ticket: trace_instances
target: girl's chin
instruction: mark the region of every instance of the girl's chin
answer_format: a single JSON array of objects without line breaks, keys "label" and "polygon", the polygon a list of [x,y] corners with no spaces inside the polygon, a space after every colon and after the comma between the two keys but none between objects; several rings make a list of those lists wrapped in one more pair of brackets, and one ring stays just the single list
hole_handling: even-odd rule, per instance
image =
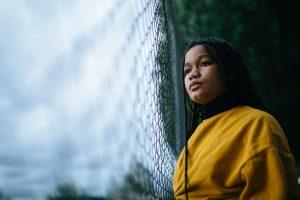
[{"label": "girl's chin", "polygon": [[205,104],[205,100],[202,98],[198,96],[193,96],[191,99],[195,102],[199,104]]}]

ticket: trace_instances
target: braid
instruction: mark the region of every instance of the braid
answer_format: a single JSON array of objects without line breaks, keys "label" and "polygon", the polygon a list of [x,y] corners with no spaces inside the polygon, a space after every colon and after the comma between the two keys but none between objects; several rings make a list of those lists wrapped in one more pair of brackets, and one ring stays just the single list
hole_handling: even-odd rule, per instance
[{"label": "braid", "polygon": [[[224,47],[225,51],[230,56],[227,56],[226,60],[229,65],[232,65],[230,64],[233,60],[234,65],[231,66],[234,68],[233,72],[236,71],[238,72],[239,79],[236,78],[234,79],[240,82],[238,84],[234,84],[230,82],[231,86],[243,97],[250,106],[255,107],[261,109],[265,109],[263,104],[259,97],[258,96],[252,84],[249,71],[247,69],[245,62],[238,49],[237,49],[228,43],[226,42],[227,43],[222,43]],[[232,60],[228,59],[227,58],[232,58],[230,59]]]},{"label": "braid", "polygon": [[[188,200],[188,194],[187,190],[188,191],[187,187],[188,183],[188,153],[189,155],[188,148],[188,139],[189,135],[188,137],[189,132],[187,124],[187,111],[185,108],[185,126],[186,132],[185,137],[186,135],[185,142],[185,171],[184,176],[185,186],[185,190],[186,200]],[[184,105],[186,108],[186,100],[187,96],[188,95],[184,94]]]},{"label": "braid", "polygon": [[[233,60],[234,65],[232,65],[238,72],[240,75],[241,79],[239,79],[240,83],[235,85],[231,83],[231,86],[235,88],[244,99],[248,99],[247,98],[246,94],[250,92],[251,92],[252,87],[251,86],[247,80],[249,79],[249,73],[248,75],[247,71],[243,70],[244,63],[242,62],[241,61],[236,54],[229,46],[225,44],[225,45],[222,47],[228,51],[226,51],[228,55],[228,56],[225,57],[225,60],[226,64],[232,62]],[[254,104],[252,99],[248,98],[249,102],[249,104],[253,106]],[[237,66],[241,66],[242,67],[237,67]],[[230,59],[231,57],[231,61]]]}]

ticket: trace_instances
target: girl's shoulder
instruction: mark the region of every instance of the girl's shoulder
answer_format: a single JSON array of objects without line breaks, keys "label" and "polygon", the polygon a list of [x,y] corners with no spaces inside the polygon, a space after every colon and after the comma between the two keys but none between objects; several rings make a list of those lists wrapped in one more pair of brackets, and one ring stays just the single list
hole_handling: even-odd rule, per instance
[{"label": "girl's shoulder", "polygon": [[236,107],[236,109],[232,109],[232,116],[238,119],[242,120],[246,122],[248,121],[250,122],[259,121],[264,122],[270,124],[278,124],[278,122],[274,116],[273,116],[269,113],[265,111],[261,110],[248,106],[238,106],[240,107]]},{"label": "girl's shoulder", "polygon": [[248,133],[245,138],[252,143],[256,143],[252,146],[259,146],[258,143],[271,146],[275,146],[281,150],[287,152],[289,152],[288,142],[286,138],[285,134],[282,128],[276,119],[276,118],[267,112],[247,106],[243,106],[239,108],[240,110],[238,116],[240,124],[243,124]]}]

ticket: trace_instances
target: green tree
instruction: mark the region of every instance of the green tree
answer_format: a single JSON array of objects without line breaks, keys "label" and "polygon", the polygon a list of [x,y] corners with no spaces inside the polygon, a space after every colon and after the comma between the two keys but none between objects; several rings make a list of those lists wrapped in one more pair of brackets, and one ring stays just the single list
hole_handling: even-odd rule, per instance
[{"label": "green tree", "polygon": [[[173,195],[172,188],[168,188],[168,185],[164,185],[164,190],[161,184],[165,184],[162,181],[158,183],[158,177],[155,177],[156,174],[148,169],[140,162],[136,161],[132,163],[130,172],[127,173],[124,178],[122,183],[119,185],[115,185],[108,190],[107,195],[108,199],[119,200],[127,199],[134,200],[144,200],[165,199],[163,200],[173,199]],[[161,187],[161,189],[157,188]]]},{"label": "green tree", "polygon": [[300,51],[299,39],[300,22],[297,20],[300,7],[300,2],[295,0],[288,1],[274,0],[227,0],[223,1],[211,0],[177,0],[178,16],[177,20],[180,26],[179,31],[181,56],[185,46],[190,38],[197,38],[207,36],[212,36],[219,37],[231,42],[240,49],[246,61],[255,86],[258,92],[263,99],[270,113],[276,117],[284,129],[289,141],[291,149],[295,156],[297,161],[300,162],[300,150],[297,144],[299,141],[297,137],[300,106],[299,102],[300,98],[300,77],[299,60],[298,56]]},{"label": "green tree", "polygon": [[0,200],[11,200],[11,198],[6,195],[0,190]]},{"label": "green tree", "polygon": [[[82,193],[84,193],[79,191],[79,190],[74,183],[62,183],[57,185],[54,193],[52,194],[48,194],[46,198],[48,200],[75,200],[88,199],[81,196],[83,196]],[[83,195],[86,196],[88,195]]]}]

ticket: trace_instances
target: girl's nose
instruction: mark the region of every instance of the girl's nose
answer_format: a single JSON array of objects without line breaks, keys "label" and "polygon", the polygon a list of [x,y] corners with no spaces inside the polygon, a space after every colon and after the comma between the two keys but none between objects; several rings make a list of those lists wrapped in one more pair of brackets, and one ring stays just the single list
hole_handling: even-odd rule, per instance
[{"label": "girl's nose", "polygon": [[200,73],[197,67],[194,67],[191,72],[191,74],[189,78],[191,79],[200,77]]}]

